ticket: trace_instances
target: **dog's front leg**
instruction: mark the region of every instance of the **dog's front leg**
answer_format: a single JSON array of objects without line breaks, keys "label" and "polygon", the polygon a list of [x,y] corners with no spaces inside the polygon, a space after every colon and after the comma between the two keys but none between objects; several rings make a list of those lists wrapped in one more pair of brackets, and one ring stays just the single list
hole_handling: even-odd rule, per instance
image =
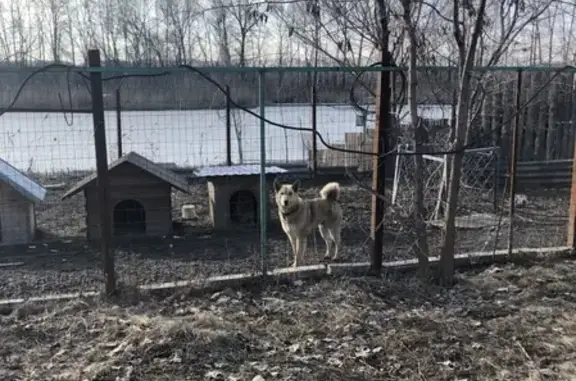
[{"label": "dog's front leg", "polygon": [[294,268],[298,266],[298,262],[300,258],[302,246],[302,241],[300,237],[295,237],[294,240],[294,259],[293,266]]},{"label": "dog's front leg", "polygon": [[[293,261],[296,261],[297,253],[296,238],[290,235],[288,235],[289,240],[292,250],[293,257]],[[289,262],[288,258],[286,264],[288,265]]]},{"label": "dog's front leg", "polygon": [[331,235],[334,245],[334,254],[332,260],[338,260],[339,258],[339,253],[341,245],[341,231],[339,226],[333,230]]}]

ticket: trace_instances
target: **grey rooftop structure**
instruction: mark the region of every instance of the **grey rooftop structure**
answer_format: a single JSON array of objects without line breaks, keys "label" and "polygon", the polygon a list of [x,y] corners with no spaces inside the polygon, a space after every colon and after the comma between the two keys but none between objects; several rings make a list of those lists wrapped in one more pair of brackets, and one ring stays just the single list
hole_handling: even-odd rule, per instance
[{"label": "grey rooftop structure", "polygon": [[6,183],[31,202],[38,203],[43,201],[47,193],[46,189],[23,173],[4,160],[0,158],[0,180]]},{"label": "grey rooftop structure", "polygon": [[[207,178],[214,177],[249,176],[255,176],[260,174],[260,165],[256,164],[242,164],[244,165],[221,166],[204,167],[194,172],[197,177],[203,177]],[[267,166],[265,169],[266,174],[283,174],[289,172],[285,169],[277,166]]]},{"label": "grey rooftop structure", "polygon": [[[157,164],[134,152],[130,152],[110,164],[108,168],[109,171],[125,163],[129,163],[147,172],[172,186],[177,189],[186,193],[189,193],[188,183],[183,178],[167,168]],[[77,193],[97,179],[97,173],[95,172],[83,179],[61,197],[64,199],[70,197]]]}]

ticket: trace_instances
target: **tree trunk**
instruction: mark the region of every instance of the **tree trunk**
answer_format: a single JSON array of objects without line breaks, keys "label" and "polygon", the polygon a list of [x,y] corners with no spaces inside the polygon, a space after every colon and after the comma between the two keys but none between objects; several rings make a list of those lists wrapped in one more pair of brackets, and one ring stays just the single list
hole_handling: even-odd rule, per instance
[{"label": "tree trunk", "polygon": [[411,128],[413,132],[415,152],[414,159],[414,173],[415,177],[414,192],[414,207],[413,211],[414,225],[416,236],[416,244],[413,248],[419,264],[419,270],[422,277],[428,277],[429,258],[429,250],[426,232],[426,226],[424,218],[425,211],[424,198],[423,171],[423,157],[419,153],[423,152],[422,147],[424,135],[423,131],[424,127],[421,123],[418,114],[417,101],[417,72],[416,68],[418,43],[413,20],[411,18],[411,0],[403,0],[404,14],[404,21],[409,37],[409,55],[408,78],[408,101],[411,123]]},{"label": "tree trunk", "polygon": [[445,237],[440,259],[440,280],[442,285],[449,287],[453,285],[454,261],[454,255],[456,240],[455,218],[458,205],[458,198],[460,187],[461,171],[464,153],[461,151],[465,144],[465,140],[468,112],[467,107],[468,103],[469,89],[465,91],[462,85],[459,97],[457,110],[455,143],[453,149],[458,152],[453,154],[450,160],[448,190],[444,225],[445,227]]},{"label": "tree trunk", "polygon": [[459,87],[456,117],[456,123],[455,140],[453,146],[454,153],[450,161],[448,190],[446,211],[444,223],[445,235],[440,260],[439,275],[441,284],[448,287],[453,285],[455,245],[456,241],[456,234],[455,221],[458,204],[458,198],[460,189],[461,173],[468,122],[471,85],[471,73],[479,40],[482,33],[487,0],[481,0],[478,8],[477,15],[469,46],[467,50],[459,19],[459,0],[454,0],[454,33],[458,47],[459,57]]}]

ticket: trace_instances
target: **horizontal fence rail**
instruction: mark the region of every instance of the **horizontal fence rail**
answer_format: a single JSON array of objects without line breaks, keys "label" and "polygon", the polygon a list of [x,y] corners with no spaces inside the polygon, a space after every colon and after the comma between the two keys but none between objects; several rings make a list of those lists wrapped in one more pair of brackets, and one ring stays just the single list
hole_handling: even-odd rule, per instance
[{"label": "horizontal fence rail", "polygon": [[[518,189],[534,189],[551,187],[560,188],[569,188],[572,180],[572,160],[567,160],[540,161],[528,162],[519,162],[516,171]],[[500,178],[502,185],[509,179],[510,175],[508,168],[504,166],[501,169],[502,176]]]}]

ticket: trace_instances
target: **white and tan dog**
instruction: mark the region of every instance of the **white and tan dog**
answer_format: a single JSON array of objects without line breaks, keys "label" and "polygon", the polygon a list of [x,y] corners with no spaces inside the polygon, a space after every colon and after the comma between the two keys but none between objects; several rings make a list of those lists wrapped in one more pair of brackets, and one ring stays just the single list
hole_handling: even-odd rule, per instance
[{"label": "white and tan dog", "polygon": [[340,185],[336,182],[327,183],[320,191],[320,198],[304,199],[297,195],[301,181],[297,180],[292,184],[281,184],[276,181],[274,182],[275,194],[275,200],[278,208],[281,225],[288,237],[294,253],[293,267],[298,266],[307,250],[307,238],[317,226],[326,245],[325,259],[330,259],[332,248],[335,250],[331,260],[338,260],[341,240],[341,227],[343,218],[341,206],[338,202],[340,195]]}]

